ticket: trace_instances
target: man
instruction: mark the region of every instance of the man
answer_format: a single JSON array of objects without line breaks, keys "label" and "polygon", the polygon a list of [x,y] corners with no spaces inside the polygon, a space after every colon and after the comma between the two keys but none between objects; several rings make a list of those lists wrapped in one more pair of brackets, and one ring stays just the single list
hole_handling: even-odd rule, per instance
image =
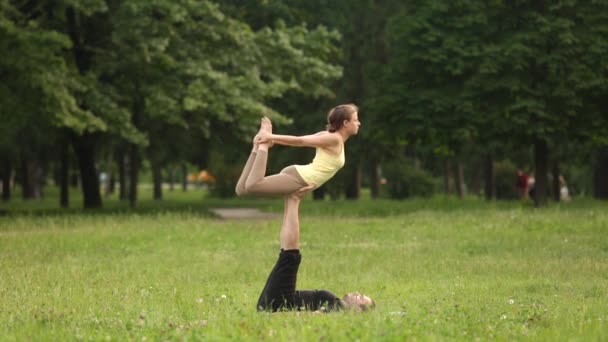
[{"label": "man", "polygon": [[281,249],[278,260],[271,272],[257,304],[258,311],[298,310],[325,311],[348,309],[360,311],[372,308],[376,305],[372,299],[357,292],[348,293],[341,299],[331,292],[326,290],[296,290],[297,273],[301,259],[299,248],[299,205],[302,197],[309,189],[305,188],[285,198],[285,206],[283,222],[280,234],[280,245]]},{"label": "man", "polygon": [[524,200],[528,198],[528,189],[529,175],[523,171],[522,170],[518,170],[516,174],[516,189],[520,197],[520,199]]}]

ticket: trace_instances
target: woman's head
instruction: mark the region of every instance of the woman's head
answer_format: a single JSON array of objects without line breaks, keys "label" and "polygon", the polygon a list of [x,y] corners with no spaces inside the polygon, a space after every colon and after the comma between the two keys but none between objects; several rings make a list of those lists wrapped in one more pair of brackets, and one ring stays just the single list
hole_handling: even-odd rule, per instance
[{"label": "woman's head", "polygon": [[375,302],[369,297],[362,294],[358,292],[352,292],[345,295],[344,294],[343,301],[345,304],[347,309],[358,311],[366,311],[375,308]]},{"label": "woman's head", "polygon": [[358,107],[353,104],[345,104],[334,107],[330,110],[327,116],[327,121],[328,123],[326,127],[329,132],[336,132],[344,129],[348,130],[349,135],[357,134],[360,123],[358,120]]}]

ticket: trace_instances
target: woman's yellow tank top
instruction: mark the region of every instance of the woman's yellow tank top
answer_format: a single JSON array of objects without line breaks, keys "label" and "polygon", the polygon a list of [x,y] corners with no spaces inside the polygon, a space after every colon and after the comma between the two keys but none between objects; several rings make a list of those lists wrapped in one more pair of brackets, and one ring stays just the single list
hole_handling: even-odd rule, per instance
[{"label": "woman's yellow tank top", "polygon": [[315,156],[311,164],[305,165],[295,165],[297,171],[305,182],[310,185],[314,184],[317,188],[319,187],[333,177],[339,169],[343,167],[345,160],[344,146],[342,143],[342,149],[340,155],[334,155],[321,148],[317,148]]}]

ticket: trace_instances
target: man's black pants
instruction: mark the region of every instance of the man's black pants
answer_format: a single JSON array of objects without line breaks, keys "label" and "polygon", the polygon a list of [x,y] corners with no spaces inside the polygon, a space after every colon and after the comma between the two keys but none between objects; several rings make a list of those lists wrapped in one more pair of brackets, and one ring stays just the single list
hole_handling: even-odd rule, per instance
[{"label": "man's black pants", "polygon": [[270,310],[274,312],[280,310],[308,310],[315,311],[320,309],[326,311],[340,309],[344,307],[344,303],[336,295],[329,291],[325,290],[304,290],[296,291],[297,274],[301,260],[301,255],[299,250],[282,250],[279,255],[277,262],[271,272],[258,301],[257,306],[258,311]]}]

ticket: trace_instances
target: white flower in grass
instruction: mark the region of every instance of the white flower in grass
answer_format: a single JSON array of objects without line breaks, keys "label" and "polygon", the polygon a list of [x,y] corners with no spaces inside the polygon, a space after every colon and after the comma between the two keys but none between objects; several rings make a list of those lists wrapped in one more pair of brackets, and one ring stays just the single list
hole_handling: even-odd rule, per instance
[{"label": "white flower in grass", "polygon": [[500,316],[500,320],[504,320],[508,317],[507,316],[503,314],[503,315]]},{"label": "white flower in grass", "polygon": [[512,299],[510,299],[509,301],[509,305],[510,303],[511,305],[515,303],[516,302]]},{"label": "white flower in grass", "polygon": [[228,297],[226,295],[222,295],[221,298],[221,299],[225,299]]}]

